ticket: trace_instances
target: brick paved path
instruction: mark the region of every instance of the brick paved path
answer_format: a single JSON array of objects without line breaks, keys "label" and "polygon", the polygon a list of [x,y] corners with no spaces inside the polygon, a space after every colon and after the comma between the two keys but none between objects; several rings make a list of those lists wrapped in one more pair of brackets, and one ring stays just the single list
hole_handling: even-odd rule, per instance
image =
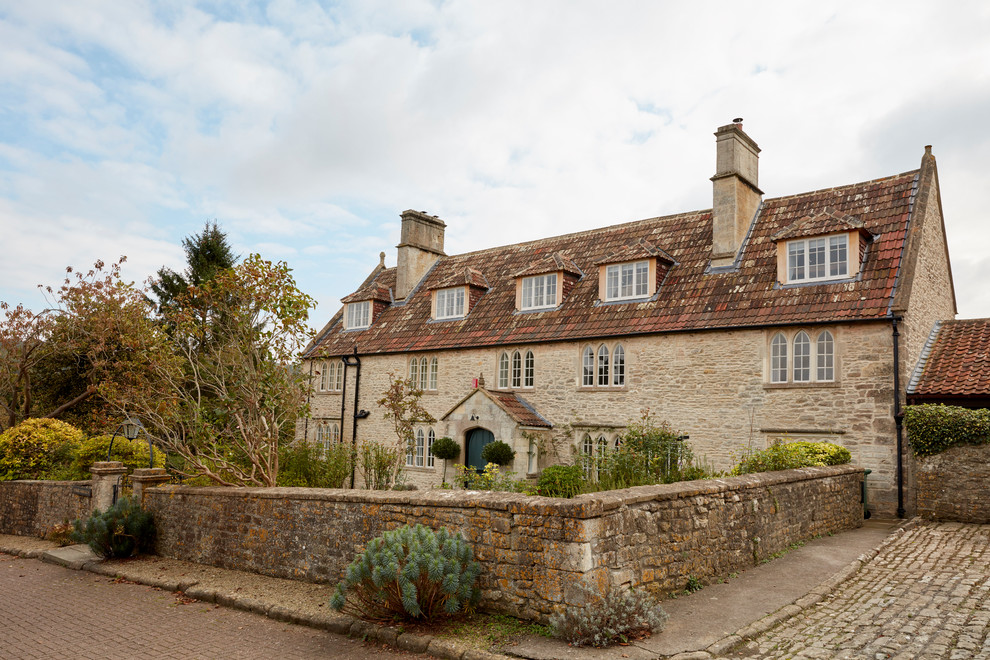
[{"label": "brick paved path", "polygon": [[733,652],[730,657],[805,658],[990,659],[990,525],[938,524],[924,523],[892,538],[874,559],[822,601]]},{"label": "brick paved path", "polygon": [[424,658],[429,656],[390,651],[341,636],[296,625],[277,622],[262,616],[203,603],[179,601],[175,594],[140,585],[120,583],[106,577],[0,554],[0,658],[24,659],[66,657],[86,659],[175,658],[283,659],[336,658],[359,660],[387,657]]}]

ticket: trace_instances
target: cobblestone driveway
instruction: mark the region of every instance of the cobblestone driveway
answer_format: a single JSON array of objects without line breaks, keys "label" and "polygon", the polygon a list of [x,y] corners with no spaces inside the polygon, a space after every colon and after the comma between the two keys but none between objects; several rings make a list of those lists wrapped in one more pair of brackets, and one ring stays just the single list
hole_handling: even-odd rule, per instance
[{"label": "cobblestone driveway", "polygon": [[423,658],[428,656],[395,652],[327,632],[279,622],[255,614],[177,598],[175,594],[140,585],[120,583],[106,577],[0,554],[0,658],[32,659],[66,657],[88,659],[175,658],[238,659],[283,658],[287,659],[334,658],[361,660],[386,657]]},{"label": "cobblestone driveway", "polygon": [[730,657],[791,658],[951,659],[990,658],[990,526],[952,523],[923,523],[893,537],[873,560],[821,602],[736,650]]}]

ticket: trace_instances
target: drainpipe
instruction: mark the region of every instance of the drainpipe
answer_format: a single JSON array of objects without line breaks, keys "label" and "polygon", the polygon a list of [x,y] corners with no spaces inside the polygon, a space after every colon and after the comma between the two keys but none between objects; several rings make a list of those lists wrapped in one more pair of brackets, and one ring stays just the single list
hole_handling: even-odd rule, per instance
[{"label": "drainpipe", "polygon": [[[357,420],[369,416],[366,414],[362,415],[359,411],[358,404],[361,369],[360,368],[361,364],[356,345],[352,356],[345,355],[342,359],[345,366],[345,375],[347,366],[354,366],[357,370],[355,376],[355,387],[353,409],[352,442],[352,471],[350,483],[351,490],[355,487],[357,448]],[[342,396],[342,410],[341,421],[343,424],[343,419],[344,401]]]},{"label": "drainpipe", "polygon": [[898,518],[904,518],[906,513],[903,500],[904,478],[903,453],[903,413],[901,408],[900,395],[899,360],[899,344],[898,317],[891,317],[892,325],[893,354],[894,366],[894,417],[896,428],[897,474],[897,493],[898,499],[897,514]]},{"label": "drainpipe", "polygon": [[341,432],[340,441],[342,442],[344,438],[344,420],[346,400],[347,374],[347,370],[348,362],[345,356],[342,360],[343,368],[341,398],[340,427],[340,434]]}]

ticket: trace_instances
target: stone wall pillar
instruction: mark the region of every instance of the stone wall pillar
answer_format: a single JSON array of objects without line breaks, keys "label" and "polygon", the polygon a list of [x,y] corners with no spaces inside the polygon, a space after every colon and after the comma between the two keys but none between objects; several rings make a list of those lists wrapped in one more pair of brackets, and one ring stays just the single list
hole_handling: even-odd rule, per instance
[{"label": "stone wall pillar", "polygon": [[120,486],[123,475],[127,472],[127,468],[119,461],[95,462],[90,469],[92,476],[92,490],[91,505],[93,510],[105,511],[113,505],[114,486]]},{"label": "stone wall pillar", "polygon": [[133,491],[133,498],[138,504],[143,504],[143,497],[145,489],[154,487],[168,482],[171,478],[164,468],[137,468],[131,475],[131,479]]}]

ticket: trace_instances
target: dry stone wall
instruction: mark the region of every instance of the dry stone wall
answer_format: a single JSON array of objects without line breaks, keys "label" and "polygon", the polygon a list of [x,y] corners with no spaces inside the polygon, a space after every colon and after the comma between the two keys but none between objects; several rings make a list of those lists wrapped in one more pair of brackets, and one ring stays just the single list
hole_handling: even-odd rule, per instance
[{"label": "dry stone wall", "polygon": [[89,481],[76,482],[68,481],[10,481],[0,483],[0,533],[27,536],[44,536],[53,526],[88,516],[90,512],[90,497],[78,494],[87,490],[90,485]]},{"label": "dry stone wall", "polygon": [[955,446],[935,456],[915,459],[917,487],[917,514],[927,520],[975,523],[990,523],[990,446]]},{"label": "dry stone wall", "polygon": [[303,489],[235,489],[168,486],[146,490],[145,505],[154,514],[158,531],[157,551],[164,556],[313,582],[336,582],[356,553],[384,530],[415,523],[459,531],[471,542],[482,565],[483,607],[539,621],[578,598],[574,588],[578,582],[598,584],[608,581],[664,592],[683,588],[689,575],[705,580],[747,567],[799,540],[856,527],[863,521],[860,496],[863,468],[841,465],[584,495],[567,501],[516,494],[442,490],[391,492]]}]

